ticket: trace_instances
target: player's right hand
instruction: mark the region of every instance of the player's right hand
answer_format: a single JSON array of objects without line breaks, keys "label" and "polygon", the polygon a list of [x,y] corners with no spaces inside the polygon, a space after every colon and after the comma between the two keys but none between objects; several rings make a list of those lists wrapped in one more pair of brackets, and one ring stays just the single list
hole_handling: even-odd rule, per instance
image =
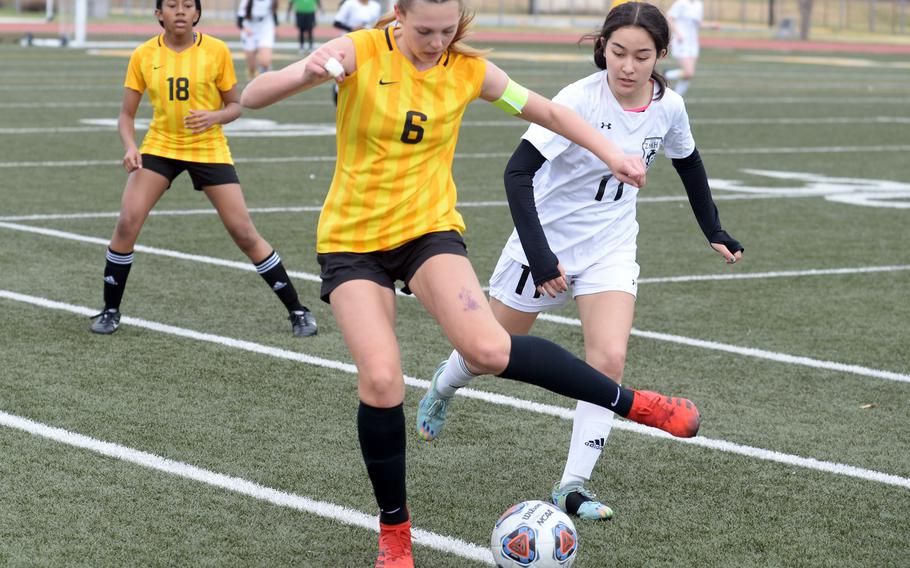
[{"label": "player's right hand", "polygon": [[[323,80],[327,78],[333,78],[331,74],[324,67],[331,57],[343,64],[345,54],[342,52],[327,46],[322,46],[307,57],[304,72],[304,81],[306,84],[308,78],[313,78],[319,80]],[[338,83],[342,83],[347,74],[343,72],[342,74],[334,78]]]},{"label": "player's right hand", "polygon": [[567,280],[565,276],[565,271],[560,262],[557,266],[560,276],[547,281],[536,287],[538,292],[541,294],[546,294],[553,298],[555,298],[560,293],[566,292],[568,289]]},{"label": "player's right hand", "polygon": [[620,158],[612,160],[614,163],[608,164],[613,173],[621,182],[632,185],[638,188],[643,188],[646,183],[646,167],[642,158],[636,155],[624,154]]},{"label": "player's right hand", "polygon": [[129,173],[142,168],[142,160],[140,152],[137,148],[134,147],[127,150],[123,159],[123,164],[127,172]]}]

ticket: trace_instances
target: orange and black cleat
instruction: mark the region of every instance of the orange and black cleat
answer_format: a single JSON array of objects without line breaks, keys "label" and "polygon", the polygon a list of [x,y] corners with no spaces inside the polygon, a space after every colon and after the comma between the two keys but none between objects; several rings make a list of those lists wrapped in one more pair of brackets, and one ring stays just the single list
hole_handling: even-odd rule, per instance
[{"label": "orange and black cleat", "polygon": [[687,399],[667,396],[651,391],[639,391],[635,390],[631,408],[626,418],[635,422],[663,430],[677,437],[690,438],[697,434],[700,424],[700,414],[694,403]]},{"label": "orange and black cleat", "polygon": [[414,568],[411,539],[411,524],[409,520],[404,523],[392,525],[380,523],[379,552],[375,568]]}]

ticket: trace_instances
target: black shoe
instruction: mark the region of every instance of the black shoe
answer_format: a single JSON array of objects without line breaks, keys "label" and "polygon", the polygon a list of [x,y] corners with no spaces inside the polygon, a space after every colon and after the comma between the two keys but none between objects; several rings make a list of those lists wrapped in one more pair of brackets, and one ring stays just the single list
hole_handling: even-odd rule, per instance
[{"label": "black shoe", "polygon": [[89,319],[96,320],[91,323],[90,329],[93,333],[104,334],[113,334],[119,327],[120,319],[121,315],[119,311],[115,309],[105,310],[100,313],[93,316]]},{"label": "black shoe", "polygon": [[288,318],[291,322],[293,333],[295,337],[305,337],[317,335],[317,326],[315,318],[310,310],[304,307],[302,311],[295,311],[291,312]]}]

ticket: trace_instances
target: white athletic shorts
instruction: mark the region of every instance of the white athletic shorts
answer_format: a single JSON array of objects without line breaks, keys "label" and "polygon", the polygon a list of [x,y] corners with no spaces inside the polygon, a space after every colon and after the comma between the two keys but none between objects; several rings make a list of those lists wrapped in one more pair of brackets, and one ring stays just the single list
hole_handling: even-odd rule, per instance
[{"label": "white athletic shorts", "polygon": [[637,283],[641,269],[636,261],[636,245],[632,245],[612,251],[594,264],[577,274],[566,274],[570,289],[553,298],[546,294],[538,295],[529,268],[514,260],[506,252],[502,253],[491,277],[489,293],[491,297],[516,310],[529,313],[535,313],[562,306],[567,300],[570,292],[573,298],[578,296],[610,291],[626,292],[637,298]]},{"label": "white athletic shorts", "polygon": [[271,17],[265,17],[259,21],[244,20],[241,36],[243,51],[248,52],[255,51],[260,48],[271,48],[274,46],[276,30],[274,22]]},{"label": "white athletic shorts", "polygon": [[683,41],[679,41],[674,38],[671,42],[671,55],[675,58],[697,58],[699,55],[699,42],[697,37],[691,39],[687,38]]}]

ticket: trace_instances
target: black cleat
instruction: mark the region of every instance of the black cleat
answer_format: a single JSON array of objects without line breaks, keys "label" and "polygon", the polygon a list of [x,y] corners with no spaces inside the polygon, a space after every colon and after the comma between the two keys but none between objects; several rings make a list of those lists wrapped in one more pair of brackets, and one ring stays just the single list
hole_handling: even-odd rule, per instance
[{"label": "black cleat", "polygon": [[288,318],[291,322],[293,335],[297,337],[305,337],[317,335],[318,331],[316,321],[314,316],[310,310],[304,307],[302,311],[292,311]]},{"label": "black cleat", "polygon": [[121,315],[119,311],[115,309],[105,310],[100,313],[90,317],[93,321],[89,329],[94,333],[101,334],[113,334],[119,327],[120,319]]}]

